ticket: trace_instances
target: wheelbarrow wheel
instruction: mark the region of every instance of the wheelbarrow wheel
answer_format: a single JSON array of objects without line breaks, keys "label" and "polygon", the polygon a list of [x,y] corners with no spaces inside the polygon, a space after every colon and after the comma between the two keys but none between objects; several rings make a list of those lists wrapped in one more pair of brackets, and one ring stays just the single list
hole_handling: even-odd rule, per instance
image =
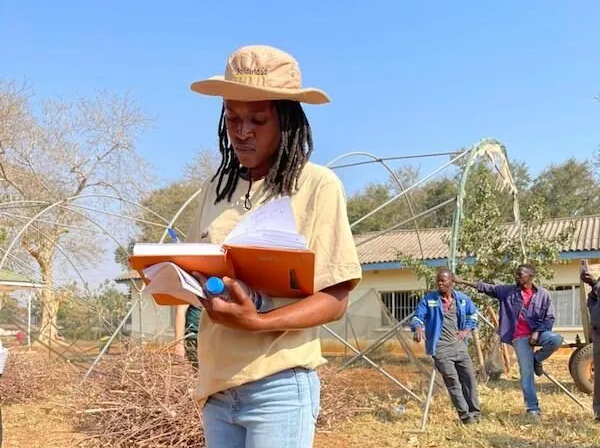
[{"label": "wheelbarrow wheel", "polygon": [[593,394],[594,373],[595,374],[593,367],[593,347],[591,343],[575,350],[572,354],[569,361],[569,371],[578,390],[587,394]]}]

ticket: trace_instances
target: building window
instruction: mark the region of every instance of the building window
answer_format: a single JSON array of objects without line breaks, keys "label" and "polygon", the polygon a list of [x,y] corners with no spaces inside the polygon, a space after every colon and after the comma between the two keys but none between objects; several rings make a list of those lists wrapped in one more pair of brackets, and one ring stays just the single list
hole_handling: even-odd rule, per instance
[{"label": "building window", "polygon": [[[424,291],[387,291],[383,292],[380,292],[381,299],[384,305],[386,311],[383,311],[383,322],[390,322],[390,317],[397,321],[401,321],[412,314],[423,295]],[[411,321],[407,321],[405,326],[409,326]]]},{"label": "building window", "polygon": [[554,287],[553,290],[549,291],[551,296],[556,318],[554,325],[556,327],[578,327],[582,326],[580,300],[580,289],[579,285],[564,285]]}]

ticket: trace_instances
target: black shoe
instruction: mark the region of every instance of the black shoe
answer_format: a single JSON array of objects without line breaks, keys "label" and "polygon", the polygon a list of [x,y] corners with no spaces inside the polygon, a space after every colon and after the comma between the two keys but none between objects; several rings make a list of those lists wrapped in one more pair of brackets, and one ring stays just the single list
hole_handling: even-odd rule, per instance
[{"label": "black shoe", "polygon": [[600,423],[600,414],[597,414],[595,417],[595,421],[596,423]]},{"label": "black shoe", "polygon": [[464,425],[468,425],[478,423],[478,419],[474,417],[471,416],[461,420]]},{"label": "black shoe", "polygon": [[534,372],[536,376],[541,377],[544,372],[542,363],[534,359]]}]

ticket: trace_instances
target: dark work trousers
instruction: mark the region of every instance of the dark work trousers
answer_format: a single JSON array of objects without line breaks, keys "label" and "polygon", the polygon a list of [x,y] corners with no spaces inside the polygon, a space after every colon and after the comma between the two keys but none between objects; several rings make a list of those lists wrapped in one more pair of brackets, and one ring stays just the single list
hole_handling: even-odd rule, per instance
[{"label": "dark work trousers", "polygon": [[478,418],[480,414],[480,406],[473,364],[467,350],[466,344],[462,343],[456,343],[449,346],[443,346],[436,349],[436,353],[434,357],[435,366],[442,376],[453,404],[457,411],[462,422],[471,418]]},{"label": "dark work trousers", "polygon": [[600,328],[595,328],[592,330],[593,352],[594,380],[593,401],[593,409],[596,416],[599,417],[600,415]]}]

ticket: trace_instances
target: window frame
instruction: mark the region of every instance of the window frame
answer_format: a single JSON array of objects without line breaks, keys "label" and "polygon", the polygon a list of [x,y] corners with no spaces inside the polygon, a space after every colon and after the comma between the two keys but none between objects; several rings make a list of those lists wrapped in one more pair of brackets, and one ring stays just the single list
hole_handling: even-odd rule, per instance
[{"label": "window frame", "polygon": [[[414,312],[420,300],[428,292],[424,289],[398,290],[381,289],[383,290],[377,290],[380,300],[382,319],[382,323],[385,328],[389,328],[391,326],[388,322],[391,315],[395,322],[399,322]],[[387,294],[392,295],[392,300],[396,306],[399,301],[401,306],[388,307],[387,303],[383,296]],[[405,304],[402,304],[402,298],[401,294],[405,294],[406,299]],[[407,321],[402,327],[407,328],[410,326],[410,321]],[[396,308],[400,310],[400,314],[395,312]]]}]

